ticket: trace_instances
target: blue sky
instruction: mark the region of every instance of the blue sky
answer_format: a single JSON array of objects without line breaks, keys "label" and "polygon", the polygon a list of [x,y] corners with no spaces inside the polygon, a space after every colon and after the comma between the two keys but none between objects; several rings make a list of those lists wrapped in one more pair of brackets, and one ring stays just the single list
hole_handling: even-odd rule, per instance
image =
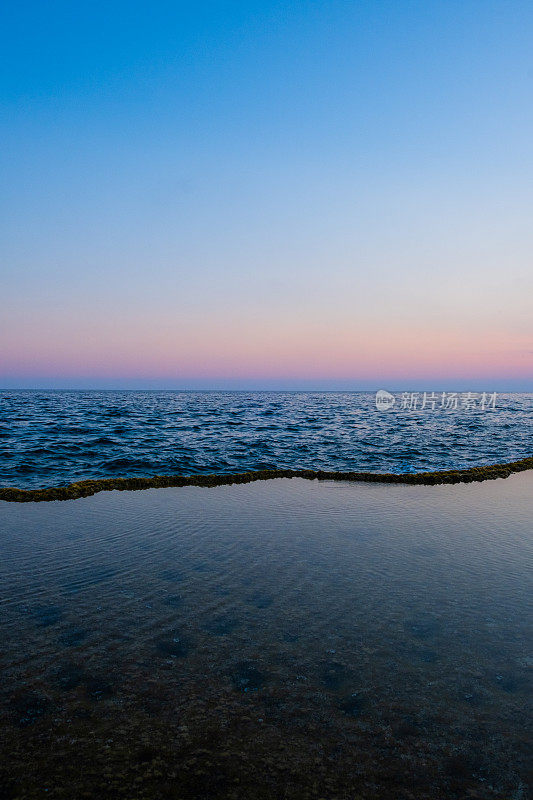
[{"label": "blue sky", "polygon": [[0,325],[0,386],[252,386],[364,388],[385,382],[397,386],[533,389],[533,287],[532,276],[533,4],[524,2],[405,2],[220,3],[3,3],[0,20],[1,41],[0,264],[4,299]]}]

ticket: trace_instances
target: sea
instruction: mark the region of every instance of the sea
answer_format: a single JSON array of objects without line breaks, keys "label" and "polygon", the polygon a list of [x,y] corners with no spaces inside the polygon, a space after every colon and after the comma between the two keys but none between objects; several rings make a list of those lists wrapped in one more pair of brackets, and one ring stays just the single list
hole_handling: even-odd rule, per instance
[{"label": "sea", "polygon": [[[0,502],[0,798],[113,798],[155,800],[321,800],[525,800],[530,797],[531,675],[533,660],[531,629],[533,469],[486,482],[431,486],[285,478],[204,488],[195,486],[103,493],[63,502]],[[0,486],[43,487],[100,477],[231,472],[280,467],[401,472],[462,467],[515,460],[532,454],[532,395],[434,395],[390,393],[377,409],[375,393],[293,392],[48,391],[3,393],[0,398]]]},{"label": "sea", "polygon": [[183,474],[233,473],[273,468],[347,470],[396,473],[472,467],[515,460],[532,455],[533,429],[533,394],[519,393],[411,393],[393,392],[394,404],[387,411],[377,410],[375,392],[143,391],[8,391],[0,394],[0,486],[35,488],[64,485],[83,479]]}]

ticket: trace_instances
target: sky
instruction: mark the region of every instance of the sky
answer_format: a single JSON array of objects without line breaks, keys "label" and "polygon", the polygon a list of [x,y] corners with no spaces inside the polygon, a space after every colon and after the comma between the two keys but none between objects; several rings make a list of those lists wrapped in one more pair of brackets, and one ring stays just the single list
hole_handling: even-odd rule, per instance
[{"label": "sky", "polygon": [[366,0],[286,2],[32,2],[4,0],[0,13],[0,388],[244,388],[533,390],[533,4],[528,0]]}]

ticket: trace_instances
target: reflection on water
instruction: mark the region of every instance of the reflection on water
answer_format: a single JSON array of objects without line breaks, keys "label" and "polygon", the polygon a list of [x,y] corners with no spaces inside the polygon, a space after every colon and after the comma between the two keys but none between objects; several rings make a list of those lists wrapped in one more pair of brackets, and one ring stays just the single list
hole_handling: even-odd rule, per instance
[{"label": "reflection on water", "polygon": [[282,480],[210,489],[190,488],[102,494],[83,500],[41,504],[0,504],[2,608],[1,690],[2,758],[0,797],[249,798],[351,798],[523,800],[528,796],[525,768],[528,737],[528,669],[533,665],[528,615],[533,497],[532,472],[482,484],[436,487],[361,485]]}]

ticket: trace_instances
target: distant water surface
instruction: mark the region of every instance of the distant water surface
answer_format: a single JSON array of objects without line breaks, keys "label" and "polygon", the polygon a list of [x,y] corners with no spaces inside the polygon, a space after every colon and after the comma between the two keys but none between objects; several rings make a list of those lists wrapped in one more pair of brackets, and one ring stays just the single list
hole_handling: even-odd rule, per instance
[{"label": "distant water surface", "polygon": [[519,459],[532,454],[533,426],[533,394],[500,394],[494,410],[440,410],[408,411],[397,407],[389,412],[377,412],[374,393],[352,392],[266,392],[72,391],[0,393],[0,486],[37,487],[64,485],[80,479],[115,477],[233,472],[272,468],[303,468],[384,472],[411,472],[473,466]]}]

